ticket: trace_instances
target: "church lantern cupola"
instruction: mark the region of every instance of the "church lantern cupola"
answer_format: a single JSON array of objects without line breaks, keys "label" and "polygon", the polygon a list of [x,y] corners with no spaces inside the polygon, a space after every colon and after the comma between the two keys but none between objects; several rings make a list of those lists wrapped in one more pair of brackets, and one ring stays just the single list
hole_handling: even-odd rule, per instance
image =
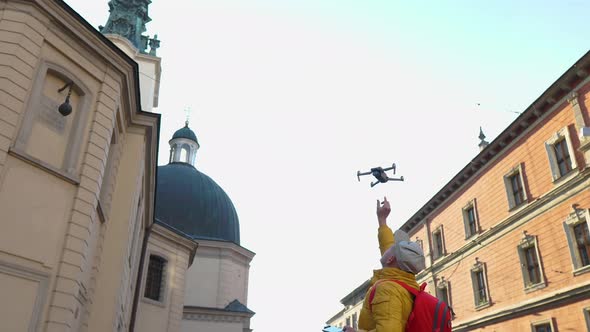
[{"label": "church lantern cupola", "polygon": [[176,131],[169,142],[170,148],[170,156],[169,163],[173,163],[178,162],[190,164],[191,166],[195,167],[197,150],[200,148],[196,135],[189,127],[189,123],[187,119],[184,127]]}]

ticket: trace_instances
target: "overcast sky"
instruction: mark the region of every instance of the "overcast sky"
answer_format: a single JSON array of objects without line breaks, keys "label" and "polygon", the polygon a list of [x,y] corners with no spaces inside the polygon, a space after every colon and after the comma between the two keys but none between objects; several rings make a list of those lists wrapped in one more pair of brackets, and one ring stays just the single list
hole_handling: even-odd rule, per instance
[{"label": "overcast sky", "polygon": [[[175,130],[183,126],[186,107],[192,107],[191,125],[201,144],[196,167],[213,178],[230,196],[241,219],[241,245],[257,253],[251,265],[248,307],[257,313],[250,324],[255,331],[312,331],[320,331],[325,321],[342,309],[339,300],[368,278],[377,266],[379,256],[376,236],[375,199],[387,195],[392,203],[391,224],[399,227],[478,153],[480,125],[491,141],[564,72],[587,51],[589,2],[581,0],[541,1],[504,1],[286,0],[152,0],[147,35],[158,34],[163,68],[158,113],[163,113],[159,165],[168,163],[168,141]],[[381,184],[371,190],[368,176],[357,183],[356,172],[376,166],[388,166],[395,162],[406,181]],[[107,0],[65,0],[95,27],[105,24],[108,16]]]}]

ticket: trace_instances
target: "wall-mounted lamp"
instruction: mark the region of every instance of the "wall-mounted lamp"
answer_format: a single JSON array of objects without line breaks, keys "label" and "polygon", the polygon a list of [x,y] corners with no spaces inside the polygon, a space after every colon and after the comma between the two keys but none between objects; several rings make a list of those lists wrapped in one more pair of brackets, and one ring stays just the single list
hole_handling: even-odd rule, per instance
[{"label": "wall-mounted lamp", "polygon": [[73,81],[70,81],[60,89],[57,91],[61,93],[64,90],[69,87],[69,88],[65,101],[58,108],[59,113],[64,117],[69,115],[72,111],[72,107],[70,103],[70,97],[72,90],[73,85]]}]

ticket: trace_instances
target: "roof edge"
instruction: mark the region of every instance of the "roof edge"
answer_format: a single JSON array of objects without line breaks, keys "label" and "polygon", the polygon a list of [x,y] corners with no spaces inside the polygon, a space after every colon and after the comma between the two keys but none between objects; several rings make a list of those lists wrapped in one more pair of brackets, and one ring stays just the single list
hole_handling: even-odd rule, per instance
[{"label": "roof edge", "polygon": [[509,148],[511,144],[517,141],[531,124],[546,117],[560,105],[560,101],[589,79],[590,67],[590,51],[588,51],[537,98],[502,132],[484,149],[462,169],[399,228],[409,233],[422,222],[428,216],[444,203],[448,201],[450,197],[460,190],[477,174],[499,154]]}]

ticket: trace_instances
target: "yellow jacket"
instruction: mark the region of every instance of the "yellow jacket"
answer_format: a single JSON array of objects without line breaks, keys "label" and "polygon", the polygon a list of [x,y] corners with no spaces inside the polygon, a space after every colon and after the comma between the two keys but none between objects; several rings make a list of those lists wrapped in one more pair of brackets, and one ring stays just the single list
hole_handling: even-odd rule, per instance
[{"label": "yellow jacket", "polygon": [[[394,282],[381,282],[376,287],[375,295],[371,303],[369,303],[369,297],[372,289],[377,281],[385,279],[393,279],[401,281],[412,287],[419,289],[414,274],[395,268],[384,268],[374,271],[369,290],[365,296],[364,302],[359,317],[359,329],[368,331],[373,329],[377,332],[401,332],[405,331],[406,323],[412,309],[413,303],[413,297],[406,289]],[[380,250],[382,255],[390,247],[395,243],[393,233],[388,226],[380,226],[378,233]]]}]

